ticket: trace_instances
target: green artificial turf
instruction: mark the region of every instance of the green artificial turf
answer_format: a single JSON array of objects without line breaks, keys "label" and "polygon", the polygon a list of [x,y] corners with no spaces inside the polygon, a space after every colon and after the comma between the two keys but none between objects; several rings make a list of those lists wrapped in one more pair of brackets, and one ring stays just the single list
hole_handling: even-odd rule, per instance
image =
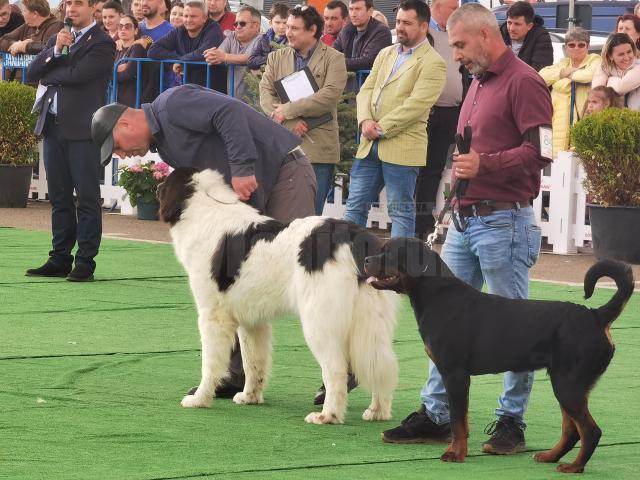
[{"label": "green artificial turf", "polygon": [[[545,373],[538,371],[528,414],[527,453],[503,458],[480,454],[484,426],[492,421],[502,381],[500,376],[473,377],[470,401],[470,454],[464,465],[440,463],[441,445],[391,445],[380,442],[380,431],[394,426],[419,405],[419,390],[425,379],[427,362],[407,300],[402,302],[394,345],[401,366],[392,421],[372,424],[359,418],[369,401],[362,388],[352,391],[346,424],[338,426],[305,425],[304,416],[313,410],[312,397],[321,380],[319,369],[303,340],[296,318],[281,318],[274,327],[274,368],[263,406],[237,406],[229,400],[216,400],[211,409],[182,409],[179,404],[184,393],[199,381],[200,363],[196,317],[185,274],[175,260],[171,246],[105,239],[97,261],[96,282],[81,285],[58,279],[26,278],[23,270],[42,264],[51,243],[47,234],[0,227],[0,479],[174,479],[201,478],[262,479],[336,478],[357,479],[538,479],[561,478],[553,466],[533,463],[532,452],[553,446],[560,434],[560,413]],[[636,293],[612,329],[618,352],[591,397],[590,410],[604,432],[600,445],[587,467],[587,478],[640,479],[640,421],[638,417],[640,378],[637,373],[640,362],[640,298]],[[533,282],[530,298],[583,302],[581,289]],[[606,302],[613,292],[599,288],[587,305],[598,306]]]}]

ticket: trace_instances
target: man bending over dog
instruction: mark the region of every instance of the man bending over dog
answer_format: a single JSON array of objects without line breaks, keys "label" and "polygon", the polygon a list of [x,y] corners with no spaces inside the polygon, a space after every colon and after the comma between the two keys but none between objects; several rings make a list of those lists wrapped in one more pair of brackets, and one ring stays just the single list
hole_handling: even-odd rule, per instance
[{"label": "man bending over dog", "polygon": [[[95,113],[92,123],[93,141],[101,147],[101,161],[110,161],[113,152],[122,158],[134,155],[144,155],[151,149],[158,152],[161,158],[172,167],[193,167],[199,170],[212,168],[223,174],[240,199],[282,223],[288,223],[295,219],[315,215],[316,180],[312,166],[300,147],[301,139],[267,117],[260,114],[238,100],[196,85],[189,84],[167,90],[152,103],[142,105],[142,109],[134,109],[115,103],[103,107]],[[245,378],[238,341],[231,355],[230,376],[217,386],[216,393],[217,398],[230,398],[243,389]]]},{"label": "man bending over dog", "polygon": [[[466,4],[452,14],[447,23],[447,29],[455,60],[467,68],[475,77],[461,109],[457,130],[461,134],[466,126],[471,126],[473,134],[470,153],[454,156],[453,179],[471,180],[456,213],[460,225],[468,224],[462,232],[449,228],[443,251],[443,259],[454,275],[479,290],[485,281],[489,292],[509,298],[528,298],[528,271],[537,260],[541,239],[540,229],[535,223],[531,202],[539,194],[540,172],[551,160],[541,155],[539,128],[551,126],[552,107],[549,92],[539,75],[521,60],[504,44],[495,16],[480,4]],[[447,395],[441,375],[431,361],[429,378],[421,393],[422,407],[405,419],[400,426],[383,432],[382,437],[385,442],[408,443],[446,442],[451,433]],[[517,373],[507,372],[504,376],[504,388],[496,411],[497,419],[486,432],[492,436],[483,446],[484,453],[511,454],[525,450],[524,417],[533,382],[533,371]],[[503,332],[494,331],[497,337]]]}]

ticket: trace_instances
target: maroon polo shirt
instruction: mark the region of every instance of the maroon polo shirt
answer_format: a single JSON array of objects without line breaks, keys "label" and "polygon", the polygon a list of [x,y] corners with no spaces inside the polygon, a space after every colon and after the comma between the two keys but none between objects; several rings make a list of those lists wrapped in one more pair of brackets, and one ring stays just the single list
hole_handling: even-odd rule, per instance
[{"label": "maroon polo shirt", "polygon": [[[523,137],[527,130],[541,126],[550,127],[552,122],[552,105],[549,90],[537,72],[515,56],[509,48],[481,77],[473,80],[461,109],[457,130],[460,134],[468,124],[472,129],[472,148],[480,154],[480,168],[477,176],[470,180],[466,193],[461,202],[463,206],[483,201],[530,201],[537,197],[540,187],[541,171],[549,162],[540,156],[536,148]],[[452,175],[455,179],[455,168]]]}]

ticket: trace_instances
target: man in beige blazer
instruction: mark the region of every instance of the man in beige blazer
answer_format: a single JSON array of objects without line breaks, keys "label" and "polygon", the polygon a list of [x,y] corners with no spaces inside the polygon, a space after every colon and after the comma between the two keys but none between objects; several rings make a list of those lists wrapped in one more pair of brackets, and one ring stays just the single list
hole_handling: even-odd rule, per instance
[{"label": "man in beige blazer", "polygon": [[[323,18],[313,6],[301,6],[290,10],[287,22],[287,32],[288,46],[269,53],[265,71],[260,82],[260,103],[262,108],[271,118],[302,138],[302,148],[312,163],[317,179],[316,214],[321,214],[334,177],[335,164],[340,160],[339,132],[337,118],[337,106],[346,83],[347,73],[343,54],[319,41],[323,31]],[[316,92],[305,98],[283,104],[277,95],[274,83],[286,76],[305,68],[309,68],[319,88]],[[310,129],[309,119],[320,117],[328,113],[332,115],[330,120]]]},{"label": "man in beige blazer", "polygon": [[365,227],[370,206],[377,198],[382,189],[386,186],[388,214],[392,221],[391,237],[415,235],[415,212],[414,193],[419,167],[425,165],[427,145],[426,123],[431,108],[442,92],[446,76],[445,62],[427,40],[430,17],[429,7],[420,0],[404,0],[398,7],[396,25],[398,45],[393,45],[381,50],[376,59],[370,74],[357,96],[357,117],[361,132],[360,143],[352,168],[345,218]]}]

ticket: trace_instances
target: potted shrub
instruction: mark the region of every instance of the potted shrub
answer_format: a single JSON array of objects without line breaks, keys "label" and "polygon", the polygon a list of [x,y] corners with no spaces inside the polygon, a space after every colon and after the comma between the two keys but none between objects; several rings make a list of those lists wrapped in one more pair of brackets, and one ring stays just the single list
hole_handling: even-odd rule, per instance
[{"label": "potted shrub", "polygon": [[0,207],[26,207],[32,175],[33,165],[37,163],[38,157],[38,141],[34,131],[36,119],[36,114],[32,114],[31,110],[35,100],[35,88],[15,82],[0,82]]},{"label": "potted shrub", "polygon": [[136,164],[120,167],[118,185],[124,188],[128,195],[131,205],[137,208],[138,219],[145,220],[158,220],[158,215],[159,205],[156,193],[158,185],[164,181],[169,174],[169,166],[163,162],[148,162],[143,164]]},{"label": "potted shrub", "polygon": [[571,130],[571,141],[586,173],[585,188],[592,198],[593,203],[588,205],[591,225],[594,254],[599,258],[614,258],[632,263],[640,264],[640,112],[624,109],[610,108],[601,112],[588,116],[576,124]]}]

